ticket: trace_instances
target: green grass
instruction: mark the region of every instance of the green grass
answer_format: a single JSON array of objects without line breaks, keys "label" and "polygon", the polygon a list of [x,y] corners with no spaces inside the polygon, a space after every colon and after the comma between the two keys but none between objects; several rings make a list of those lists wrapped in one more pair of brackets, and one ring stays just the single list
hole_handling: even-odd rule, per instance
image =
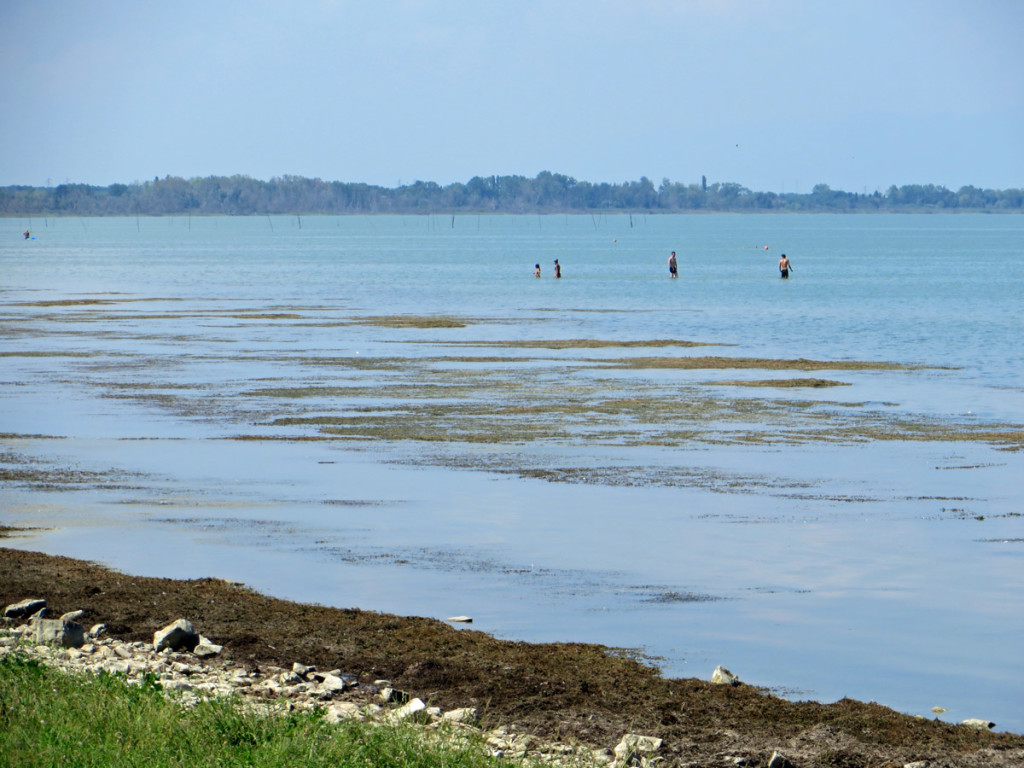
[{"label": "green grass", "polygon": [[0,763],[9,768],[55,766],[62,768],[140,766],[150,768],[208,766],[298,767],[363,768],[367,766],[426,768],[475,768],[520,765],[513,761],[493,759],[485,755],[478,736],[475,743],[426,736],[423,730],[410,725],[384,726],[348,721],[337,724],[326,723],[321,712],[270,715],[244,711],[233,699],[202,701],[187,709],[162,691],[154,677],[137,686],[116,675],[65,674],[14,652],[0,658]]}]

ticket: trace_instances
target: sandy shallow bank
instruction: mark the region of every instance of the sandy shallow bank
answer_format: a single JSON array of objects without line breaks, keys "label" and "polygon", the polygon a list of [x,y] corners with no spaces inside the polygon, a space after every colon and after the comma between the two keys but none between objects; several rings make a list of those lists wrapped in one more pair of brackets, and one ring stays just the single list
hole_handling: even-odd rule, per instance
[{"label": "sandy shallow bank", "polygon": [[664,679],[656,670],[601,646],[577,644],[532,644],[499,640],[470,629],[458,629],[438,620],[294,603],[264,596],[236,584],[214,579],[177,580],[129,576],[84,561],[0,548],[0,601],[5,605],[30,597],[44,597],[55,613],[83,609],[85,624],[105,623],[117,639],[150,641],[154,631],[179,617],[189,618],[237,663],[288,666],[295,662],[340,669],[366,680],[386,677],[404,690],[445,708],[476,706],[489,724],[504,724],[540,736],[579,741],[599,747],[615,745],[625,732],[640,732],[665,739],[662,754],[669,764],[719,765],[732,756],[745,756],[758,766],[777,749],[799,765],[888,766],[927,760],[929,766],[1007,766],[1024,764],[1024,736],[978,730],[900,714],[882,706],[846,699],[830,704],[786,701],[750,686],[717,686],[697,679]]}]

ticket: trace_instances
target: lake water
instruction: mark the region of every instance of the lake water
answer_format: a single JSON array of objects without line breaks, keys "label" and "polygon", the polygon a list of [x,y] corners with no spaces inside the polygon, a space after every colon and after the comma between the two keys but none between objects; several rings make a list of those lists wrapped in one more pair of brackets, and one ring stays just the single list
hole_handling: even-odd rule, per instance
[{"label": "lake water", "polygon": [[[786,696],[831,701],[847,696],[944,719],[989,718],[1002,730],[1024,732],[1024,464],[1019,431],[1024,423],[1024,313],[1024,216],[630,215],[92,219],[0,220],[0,469],[0,523],[40,529],[3,545],[95,560],[137,575],[231,578],[284,598],[439,618],[471,614],[474,628],[509,639],[595,642],[644,652],[670,675],[707,678],[717,664]],[[694,356],[837,362],[835,369],[782,366],[682,368],[634,361]],[[794,263],[791,280],[779,280],[776,264],[784,251]],[[1015,428],[1018,436],[1001,444],[976,433]],[[655,340],[683,340],[712,346],[625,346]],[[789,386],[795,378],[822,378],[843,386]],[[680,280],[668,279],[668,251],[679,253]],[[550,345],[565,340],[600,340],[613,346]],[[907,369],[838,363],[906,363]],[[553,259],[561,261],[564,279],[552,279]]]}]

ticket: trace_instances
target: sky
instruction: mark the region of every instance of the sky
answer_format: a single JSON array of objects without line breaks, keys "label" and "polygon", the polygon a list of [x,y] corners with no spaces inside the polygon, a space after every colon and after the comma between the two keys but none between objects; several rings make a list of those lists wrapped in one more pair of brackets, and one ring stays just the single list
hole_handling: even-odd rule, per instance
[{"label": "sky", "polygon": [[290,0],[181,0],[153,3],[136,0],[0,0],[0,186],[131,183],[169,175],[187,178],[239,174],[263,180],[289,175],[395,187],[421,180],[445,185],[478,176],[558,173],[593,182],[734,182],[755,191],[810,192],[818,183],[849,192],[885,192],[891,185],[928,184],[1006,189],[1024,187],[1024,0]]}]

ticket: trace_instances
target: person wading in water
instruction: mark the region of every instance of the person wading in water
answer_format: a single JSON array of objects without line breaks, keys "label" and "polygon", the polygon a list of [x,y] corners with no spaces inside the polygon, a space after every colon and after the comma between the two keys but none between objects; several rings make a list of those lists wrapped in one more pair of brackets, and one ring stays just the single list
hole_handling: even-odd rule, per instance
[{"label": "person wading in water", "polygon": [[779,263],[780,278],[784,279],[788,279],[789,273],[792,268],[792,266],[785,254],[782,254]]}]

